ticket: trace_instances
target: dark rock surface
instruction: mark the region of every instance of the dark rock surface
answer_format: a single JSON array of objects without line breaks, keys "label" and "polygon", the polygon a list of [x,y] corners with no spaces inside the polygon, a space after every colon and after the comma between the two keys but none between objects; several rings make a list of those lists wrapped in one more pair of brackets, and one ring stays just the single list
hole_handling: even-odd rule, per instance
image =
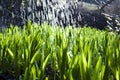
[{"label": "dark rock surface", "polygon": [[[51,25],[59,25],[64,27],[67,26],[71,25],[76,27],[85,25],[95,27],[99,29],[105,29],[106,26],[109,25],[107,21],[108,20],[105,15],[98,11],[98,6],[94,4],[90,4],[82,2],[78,0],[11,0],[0,0],[0,27],[7,26],[11,25],[10,24],[10,23],[15,25],[22,26],[26,23],[29,18],[32,22],[36,22],[41,24],[46,21]],[[116,25],[115,20],[112,20],[115,25]],[[114,24],[112,25],[113,27],[114,25]],[[87,3],[87,0],[86,1]]]}]

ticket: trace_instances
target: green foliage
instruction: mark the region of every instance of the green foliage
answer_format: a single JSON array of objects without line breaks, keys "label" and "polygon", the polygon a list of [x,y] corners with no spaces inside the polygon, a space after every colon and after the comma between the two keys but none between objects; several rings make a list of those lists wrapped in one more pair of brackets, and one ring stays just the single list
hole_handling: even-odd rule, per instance
[{"label": "green foliage", "polygon": [[106,31],[102,31],[94,29],[83,27],[85,28],[74,28],[70,27],[62,28],[58,27],[50,26],[46,23],[39,25],[35,23],[33,25],[29,20],[28,23],[22,30],[18,27],[11,26],[11,27],[6,29],[5,31],[0,33],[0,72],[1,74],[6,73],[8,73],[13,76],[17,79],[22,80],[37,80],[35,79],[42,80],[112,80],[114,79],[119,80],[120,78],[120,53],[119,55],[120,49],[120,38],[118,34],[112,34]]}]

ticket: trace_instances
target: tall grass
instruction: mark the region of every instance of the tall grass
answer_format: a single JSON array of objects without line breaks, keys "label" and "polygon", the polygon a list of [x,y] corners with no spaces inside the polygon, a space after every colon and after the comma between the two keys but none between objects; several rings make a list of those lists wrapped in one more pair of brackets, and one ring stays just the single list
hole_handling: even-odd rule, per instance
[{"label": "tall grass", "polygon": [[27,25],[26,24],[22,30],[18,27],[11,26],[11,27],[6,29],[5,31],[0,33],[0,74],[7,73],[13,76],[17,79],[22,80],[75,80],[115,80],[113,79],[119,80],[120,78],[120,38],[118,34],[112,34],[106,31],[102,31],[94,29],[83,27],[85,28],[76,28],[70,27],[62,28],[58,27],[50,26],[46,23],[45,23],[41,25],[35,24],[36,23],[32,24],[31,25],[30,20]]}]

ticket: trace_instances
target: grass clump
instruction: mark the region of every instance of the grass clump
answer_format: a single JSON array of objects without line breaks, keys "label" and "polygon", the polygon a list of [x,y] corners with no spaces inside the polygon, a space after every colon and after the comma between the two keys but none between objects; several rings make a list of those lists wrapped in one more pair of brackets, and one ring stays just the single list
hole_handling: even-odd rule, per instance
[{"label": "grass clump", "polygon": [[112,80],[114,79],[119,80],[120,78],[120,38],[118,34],[110,34],[110,33],[106,31],[102,31],[94,29],[88,28],[74,28],[70,27],[62,28],[58,27],[50,26],[46,23],[41,25],[35,24],[31,24],[29,21],[28,24],[24,26],[22,30],[18,27],[13,27],[8,28],[3,32],[0,33],[0,74],[8,74],[14,77],[15,79],[20,80],[73,80]]}]

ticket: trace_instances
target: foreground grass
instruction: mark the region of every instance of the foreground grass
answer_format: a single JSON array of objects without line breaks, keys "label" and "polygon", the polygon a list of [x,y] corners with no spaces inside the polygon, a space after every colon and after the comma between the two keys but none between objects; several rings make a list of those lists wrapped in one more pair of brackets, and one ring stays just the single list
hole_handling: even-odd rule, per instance
[{"label": "foreground grass", "polygon": [[0,74],[2,74],[6,73],[12,76],[18,80],[49,80],[115,80],[113,79],[119,80],[120,78],[120,39],[119,35],[115,34],[110,34],[109,32],[105,31],[100,31],[95,29],[87,28],[78,28],[66,27],[68,28],[53,27],[46,24],[41,25],[41,26],[37,24],[31,24],[29,21],[26,27],[25,25],[22,31],[20,28],[16,27],[12,27],[5,30],[4,32],[0,33]]}]

